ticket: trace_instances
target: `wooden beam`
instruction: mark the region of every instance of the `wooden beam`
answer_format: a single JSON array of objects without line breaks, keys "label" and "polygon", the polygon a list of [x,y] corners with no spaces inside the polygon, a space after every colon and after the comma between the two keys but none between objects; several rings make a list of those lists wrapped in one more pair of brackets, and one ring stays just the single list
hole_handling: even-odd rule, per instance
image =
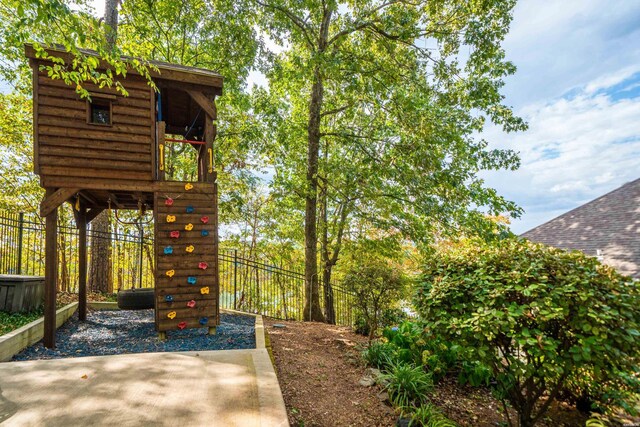
[{"label": "wooden beam", "polygon": [[40,216],[45,217],[47,216],[80,190],[79,188],[61,188],[56,191],[49,194],[48,190],[44,199],[40,205]]},{"label": "wooden beam", "polygon": [[112,203],[119,209],[123,209],[123,205],[119,202],[117,197],[116,196],[116,195],[111,192],[108,193]]},{"label": "wooden beam", "polygon": [[[46,215],[45,222],[45,293],[44,316],[44,336],[43,341],[46,348],[55,348],[56,318],[56,307],[57,273],[58,262],[57,245],[57,205]],[[52,197],[56,192],[52,189],[46,189],[46,198]]]},{"label": "wooden beam", "polygon": [[103,211],[104,211],[104,208],[94,207],[86,213],[86,217],[85,219],[87,224],[89,223]]},{"label": "wooden beam", "polygon": [[77,214],[78,238],[78,271],[79,277],[78,281],[79,285],[78,296],[78,315],[80,321],[85,321],[87,314],[87,213],[86,208],[83,203],[81,203],[80,210]]},{"label": "wooden beam", "polygon": [[187,90],[192,99],[202,108],[209,117],[209,120],[217,120],[217,108],[216,110],[215,102],[205,96],[202,92],[198,91],[191,90]]}]

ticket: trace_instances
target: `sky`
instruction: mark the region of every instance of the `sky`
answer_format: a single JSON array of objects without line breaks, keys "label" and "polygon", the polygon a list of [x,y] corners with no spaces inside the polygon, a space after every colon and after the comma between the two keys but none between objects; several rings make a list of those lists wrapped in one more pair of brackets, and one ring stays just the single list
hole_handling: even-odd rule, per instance
[{"label": "sky", "polygon": [[[511,222],[512,231],[519,234],[640,177],[640,0],[518,0],[511,29],[504,43],[507,56],[518,68],[516,74],[508,78],[504,87],[505,103],[528,122],[529,130],[516,134],[505,134],[496,128],[487,128],[482,136],[495,148],[510,148],[520,153],[521,167],[516,171],[494,171],[481,174],[487,184],[524,209],[522,217]],[[263,83],[263,77],[258,73],[251,73],[249,83]],[[93,0],[98,15],[102,14],[104,0]]]},{"label": "sky", "polygon": [[640,177],[640,1],[634,0],[520,0],[515,9],[511,30],[504,43],[507,56],[518,68],[516,74],[508,78],[504,90],[505,102],[530,124],[528,131],[516,134],[505,134],[495,128],[488,128],[483,135],[495,148],[509,148],[519,152],[522,164],[518,170],[483,173],[486,183],[507,198],[516,202],[525,212],[521,218],[512,222],[512,231],[519,234],[530,229]]}]

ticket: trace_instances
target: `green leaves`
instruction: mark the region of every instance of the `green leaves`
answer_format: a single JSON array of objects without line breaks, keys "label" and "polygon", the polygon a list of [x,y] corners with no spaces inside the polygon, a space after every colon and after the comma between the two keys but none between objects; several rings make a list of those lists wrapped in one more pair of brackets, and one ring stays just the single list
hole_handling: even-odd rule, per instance
[{"label": "green leaves", "polygon": [[[579,252],[567,252],[517,239],[505,239],[488,243],[477,240],[467,240],[443,248],[427,262],[423,279],[415,301],[418,310],[435,333],[470,350],[479,364],[492,367],[493,374],[498,380],[498,392],[522,413],[531,413],[541,389],[553,395],[568,384],[576,395],[588,393],[603,405],[623,405],[634,396],[627,391],[636,389],[639,383],[637,376],[640,351],[637,343],[640,314],[627,310],[640,304],[640,291],[637,283]],[[603,397],[613,392],[615,387],[616,400]]]}]

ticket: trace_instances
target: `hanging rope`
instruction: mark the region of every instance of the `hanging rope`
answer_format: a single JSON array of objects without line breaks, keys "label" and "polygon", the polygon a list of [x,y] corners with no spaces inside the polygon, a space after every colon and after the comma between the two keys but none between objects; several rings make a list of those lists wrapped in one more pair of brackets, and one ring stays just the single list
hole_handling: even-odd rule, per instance
[{"label": "hanging rope", "polygon": [[[143,204],[139,198],[138,201],[138,206],[139,214],[136,220],[132,222],[124,221],[119,218],[117,209],[115,210],[115,214],[114,216],[119,223],[123,225],[137,225],[148,224],[153,221],[153,217],[146,221],[147,222],[142,222],[142,218],[146,211],[146,204]],[[108,209],[111,210],[111,200],[109,197],[108,202]]]}]

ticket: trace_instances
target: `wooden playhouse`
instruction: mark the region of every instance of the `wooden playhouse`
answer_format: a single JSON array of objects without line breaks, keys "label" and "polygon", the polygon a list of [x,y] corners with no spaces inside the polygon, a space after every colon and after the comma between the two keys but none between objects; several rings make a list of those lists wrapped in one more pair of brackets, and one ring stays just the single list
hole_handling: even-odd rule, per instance
[{"label": "wooden playhouse", "polygon": [[[55,312],[57,265],[57,208],[66,201],[72,203],[79,233],[79,318],[86,319],[87,258],[86,233],[88,223],[105,209],[153,210],[155,226],[155,326],[162,338],[167,330],[203,327],[214,333],[219,321],[217,189],[212,147],[216,134],[216,114],[215,97],[222,93],[223,78],[212,71],[152,61],[159,71],[151,74],[158,91],[150,87],[144,77],[131,73],[121,82],[130,95],[126,97],[109,88],[86,84],[91,100],[82,99],[73,87],[50,77],[39,68],[48,61],[37,57],[32,46],[26,44],[25,49],[33,70],[34,168],[46,193],[40,207],[42,216],[46,218],[45,317],[44,344],[48,347],[55,347]],[[165,181],[165,148],[167,143],[187,143],[197,152],[197,182]],[[50,49],[48,54],[70,60],[69,53]]]}]

